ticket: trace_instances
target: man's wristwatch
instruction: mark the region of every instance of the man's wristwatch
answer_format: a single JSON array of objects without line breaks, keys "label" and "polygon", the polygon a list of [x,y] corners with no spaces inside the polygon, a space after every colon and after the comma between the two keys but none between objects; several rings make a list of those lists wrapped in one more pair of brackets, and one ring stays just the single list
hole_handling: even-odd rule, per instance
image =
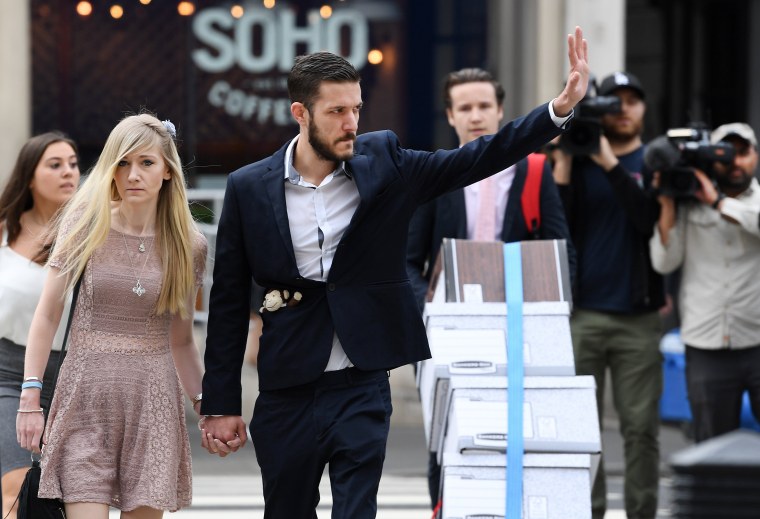
[{"label": "man's wristwatch", "polygon": [[720,203],[725,197],[725,196],[722,192],[718,192],[716,200],[711,204],[712,208],[717,210]]}]

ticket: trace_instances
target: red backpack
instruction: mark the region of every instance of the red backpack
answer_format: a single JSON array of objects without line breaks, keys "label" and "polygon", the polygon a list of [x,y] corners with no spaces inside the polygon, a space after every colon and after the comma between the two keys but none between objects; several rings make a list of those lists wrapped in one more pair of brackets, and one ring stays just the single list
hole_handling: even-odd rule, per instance
[{"label": "red backpack", "polygon": [[541,223],[540,200],[540,194],[543,172],[546,156],[540,153],[533,153],[527,156],[528,165],[526,179],[521,196],[521,201],[522,211],[527,228],[533,238],[537,238]]}]

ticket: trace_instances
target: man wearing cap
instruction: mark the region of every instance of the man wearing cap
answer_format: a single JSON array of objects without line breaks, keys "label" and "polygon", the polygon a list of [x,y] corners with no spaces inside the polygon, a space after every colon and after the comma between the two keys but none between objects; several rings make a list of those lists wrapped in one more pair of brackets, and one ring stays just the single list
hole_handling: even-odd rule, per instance
[{"label": "man wearing cap", "polygon": [[[593,375],[596,379],[599,420],[603,423],[605,376],[609,369],[615,408],[620,419],[620,430],[624,439],[625,477],[624,488],[626,517],[653,519],[656,515],[659,472],[659,399],[662,388],[662,374],[659,344],[662,328],[658,310],[664,303],[663,278],[652,269],[649,257],[649,241],[658,218],[659,207],[651,189],[652,174],[644,166],[644,146],[641,138],[645,109],[645,93],[638,78],[626,72],[617,72],[603,79],[598,90],[599,95],[620,97],[621,112],[602,116],[603,133],[597,153],[587,156],[570,156],[559,148],[552,153],[555,161],[554,175],[564,205],[572,239],[577,250],[577,272],[574,285],[574,306],[571,325],[577,375]],[[603,466],[599,469],[592,491],[593,519],[603,519],[606,509],[606,485]]]},{"label": "man wearing cap", "polygon": [[760,279],[757,272],[760,253],[760,186],[754,175],[758,163],[757,140],[753,129],[745,123],[731,123],[718,127],[711,135],[712,143],[729,142],[736,151],[731,166],[715,164],[711,175],[695,170],[700,187],[692,200],[677,204],[669,197],[660,195],[661,211],[650,245],[654,268],[663,274],[682,268],[680,298],[682,339],[686,346],[686,380],[696,442],[702,441],[739,428],[743,393],[748,391],[754,416],[760,416]]}]

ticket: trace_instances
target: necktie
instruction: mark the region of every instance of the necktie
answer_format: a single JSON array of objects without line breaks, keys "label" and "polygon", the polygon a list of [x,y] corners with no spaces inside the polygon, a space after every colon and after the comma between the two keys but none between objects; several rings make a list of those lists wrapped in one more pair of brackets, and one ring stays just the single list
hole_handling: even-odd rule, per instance
[{"label": "necktie", "polygon": [[481,241],[495,241],[495,205],[496,191],[495,180],[491,176],[479,182],[479,206],[477,219],[475,227],[474,240]]}]

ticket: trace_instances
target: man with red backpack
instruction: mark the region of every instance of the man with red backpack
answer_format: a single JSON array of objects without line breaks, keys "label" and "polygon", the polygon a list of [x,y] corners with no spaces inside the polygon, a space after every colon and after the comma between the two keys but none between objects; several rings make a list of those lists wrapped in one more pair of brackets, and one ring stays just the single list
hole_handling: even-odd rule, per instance
[{"label": "man with red backpack", "polygon": [[[575,251],[572,245],[563,207],[553,179],[551,169],[544,155],[534,153],[510,167],[484,180],[440,197],[420,207],[409,224],[407,270],[421,309],[424,304],[430,278],[443,238],[451,238],[511,242],[535,239],[566,239],[571,276],[575,270]],[[457,133],[460,147],[483,135],[496,134],[503,114],[504,89],[489,72],[476,68],[466,68],[450,73],[446,78],[443,91],[448,121]],[[438,499],[440,469],[433,453],[429,466],[429,480],[431,499],[434,507]]]}]

